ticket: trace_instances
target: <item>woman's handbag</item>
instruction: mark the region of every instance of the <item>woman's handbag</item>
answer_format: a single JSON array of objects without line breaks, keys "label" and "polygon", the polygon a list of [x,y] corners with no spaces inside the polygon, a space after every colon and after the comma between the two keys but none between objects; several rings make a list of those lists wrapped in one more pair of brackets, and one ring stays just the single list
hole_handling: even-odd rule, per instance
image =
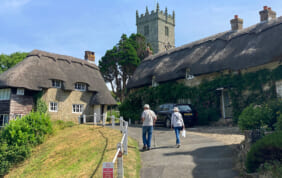
[{"label": "woman's handbag", "polygon": [[186,136],[186,130],[184,128],[181,134],[181,136],[185,138]]}]

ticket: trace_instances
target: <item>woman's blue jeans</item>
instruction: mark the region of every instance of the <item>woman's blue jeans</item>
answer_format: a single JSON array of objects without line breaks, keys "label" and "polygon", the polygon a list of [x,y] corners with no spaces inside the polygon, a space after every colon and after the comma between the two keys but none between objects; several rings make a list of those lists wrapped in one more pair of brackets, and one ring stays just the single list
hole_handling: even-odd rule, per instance
[{"label": "woman's blue jeans", "polygon": [[182,127],[174,127],[175,132],[176,136],[176,144],[180,144],[180,132],[182,129]]},{"label": "woman's blue jeans", "polygon": [[149,149],[151,146],[151,141],[153,129],[153,126],[143,126],[142,129],[143,135],[142,133],[143,141],[144,146],[147,146]]}]

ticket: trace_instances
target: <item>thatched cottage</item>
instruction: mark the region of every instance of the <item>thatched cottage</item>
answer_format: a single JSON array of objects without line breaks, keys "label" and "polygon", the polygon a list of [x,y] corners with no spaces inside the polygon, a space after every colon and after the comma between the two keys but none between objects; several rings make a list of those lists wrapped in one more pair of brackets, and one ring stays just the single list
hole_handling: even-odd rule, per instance
[{"label": "thatched cottage", "polygon": [[48,111],[52,118],[68,121],[78,121],[78,116],[82,114],[93,115],[93,113],[102,114],[107,112],[107,106],[116,104],[101,75],[98,67],[92,62],[95,58],[94,53],[87,51],[85,54],[85,60],[63,55],[55,54],[37,50],[33,50],[23,61],[0,75],[0,126],[2,126],[11,119],[27,114],[34,109],[36,98],[42,98],[48,106]]},{"label": "thatched cottage", "polygon": [[[133,90],[147,86],[153,86],[170,81],[182,82],[189,86],[197,86],[204,80],[211,80],[223,74],[242,74],[256,71],[260,69],[273,69],[280,65],[282,60],[282,17],[276,18],[276,13],[270,8],[265,6],[263,10],[259,12],[261,21],[257,24],[243,29],[243,20],[236,15],[231,21],[231,30],[208,37],[155,55],[150,56],[144,60],[136,70],[133,76],[128,83],[127,88]],[[231,115],[230,111],[227,107],[230,106],[228,96],[226,92],[227,88],[222,87],[217,89],[222,92],[221,96],[222,116],[225,118]],[[282,96],[281,88],[282,88],[281,82],[277,81],[276,86],[277,94]]]}]

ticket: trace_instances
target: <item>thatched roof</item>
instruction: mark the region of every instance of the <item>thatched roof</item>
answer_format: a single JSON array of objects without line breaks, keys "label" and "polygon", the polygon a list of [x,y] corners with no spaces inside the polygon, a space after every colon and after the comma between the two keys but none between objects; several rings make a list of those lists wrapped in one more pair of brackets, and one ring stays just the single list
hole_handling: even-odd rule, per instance
[{"label": "thatched roof", "polygon": [[256,66],[282,59],[282,17],[281,17],[268,21],[262,22],[244,29],[236,31],[228,31],[214,35],[198,41],[151,56],[145,59],[136,70],[133,76],[128,83],[127,88],[136,88],[152,84],[152,76],[155,76],[156,82],[164,82],[181,78],[185,78],[186,69],[189,68],[191,74],[195,76],[203,74],[211,73],[228,69],[233,71]]},{"label": "thatched roof", "polygon": [[75,83],[80,82],[86,83],[88,91],[91,91],[96,97],[93,96],[92,100],[93,104],[116,104],[116,102],[109,91],[101,75],[98,67],[94,64],[92,64],[84,60],[68,56],[50,53],[38,50],[34,50],[21,62],[7,71],[0,75],[0,88],[11,87],[20,87],[25,88],[31,90],[39,91],[43,88],[52,88],[52,79],[60,80],[63,81],[63,89],[73,91]]}]

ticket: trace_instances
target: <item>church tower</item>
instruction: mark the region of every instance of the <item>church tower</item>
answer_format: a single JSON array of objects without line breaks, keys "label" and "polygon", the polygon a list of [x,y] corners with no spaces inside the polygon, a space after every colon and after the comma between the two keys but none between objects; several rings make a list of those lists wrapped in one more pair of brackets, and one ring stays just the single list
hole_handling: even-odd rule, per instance
[{"label": "church tower", "polygon": [[141,34],[146,37],[147,42],[151,44],[153,51],[154,54],[170,49],[175,47],[175,14],[174,10],[172,15],[168,14],[167,9],[166,7],[165,12],[159,10],[159,3],[157,3],[156,11],[152,10],[150,14],[147,6],[145,14],[141,14],[140,17],[137,10],[136,13],[136,17],[137,33]]}]

